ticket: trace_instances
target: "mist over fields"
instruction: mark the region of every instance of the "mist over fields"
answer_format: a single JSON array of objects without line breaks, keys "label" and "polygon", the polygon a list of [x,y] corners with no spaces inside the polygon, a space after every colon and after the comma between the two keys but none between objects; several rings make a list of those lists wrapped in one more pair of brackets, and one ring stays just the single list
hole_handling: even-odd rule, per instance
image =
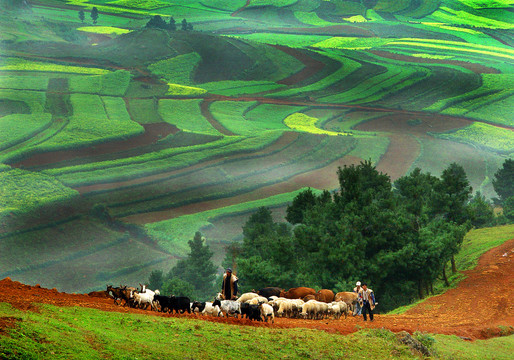
[{"label": "mist over fields", "polygon": [[200,230],[214,254],[213,261],[220,270],[228,245],[242,239],[242,225],[260,206],[270,207],[275,221],[285,221],[286,207],[302,190],[311,187],[316,194],[339,189],[337,168],[369,161],[394,181],[418,168],[437,177],[453,162],[464,168],[474,193],[479,192],[489,200],[499,197],[492,185],[493,176],[514,153],[514,94],[512,0],[375,1],[267,0],[144,0],[140,1],[78,0],[0,1],[0,96],[0,276],[69,292],[86,292],[105,288],[105,284],[136,284],[147,279],[153,269],[166,272],[189,252],[188,241]]}]

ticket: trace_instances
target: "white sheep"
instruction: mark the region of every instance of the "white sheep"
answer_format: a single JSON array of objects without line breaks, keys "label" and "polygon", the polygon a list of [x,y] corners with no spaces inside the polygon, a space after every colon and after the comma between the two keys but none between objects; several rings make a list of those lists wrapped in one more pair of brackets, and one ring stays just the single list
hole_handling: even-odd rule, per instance
[{"label": "white sheep", "polygon": [[271,318],[271,322],[274,323],[274,311],[272,306],[268,304],[264,303],[260,304],[260,310],[262,319],[266,322],[268,321],[268,318]]},{"label": "white sheep", "polygon": [[260,296],[257,296],[245,302],[251,305],[258,305],[262,303],[268,303],[268,299],[264,297]]},{"label": "white sheep", "polygon": [[250,292],[249,293],[245,293],[240,296],[236,301],[243,303],[248,301],[254,298],[258,297],[260,296],[256,293]]}]

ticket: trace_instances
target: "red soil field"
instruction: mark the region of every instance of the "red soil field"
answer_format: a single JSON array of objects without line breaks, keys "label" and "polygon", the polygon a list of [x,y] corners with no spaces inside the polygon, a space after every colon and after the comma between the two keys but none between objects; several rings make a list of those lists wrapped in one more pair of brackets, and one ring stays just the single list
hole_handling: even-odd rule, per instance
[{"label": "red soil field", "polygon": [[[199,169],[218,163],[220,159],[215,159],[197,164],[186,168],[144,177],[131,180],[109,183],[92,185],[74,188],[81,194],[96,191],[107,190],[111,190],[134,185],[141,184],[161,179],[165,179],[172,176],[180,174],[181,172]],[[290,131],[292,132],[284,132],[282,136],[279,139],[269,146],[262,150],[254,153],[254,156],[261,156],[275,151],[294,141],[298,138],[298,133]],[[235,159],[248,156],[248,154],[237,154],[239,155],[230,156],[226,159]]]},{"label": "red soil field", "polygon": [[172,124],[164,123],[143,124],[145,131],[143,134],[124,140],[119,140],[79,149],[47,152],[35,154],[26,159],[11,165],[15,167],[25,166],[24,167],[38,166],[60,162],[77,158],[95,156],[125,151],[130,150],[135,148],[152,144],[169,135],[177,133],[179,130]]},{"label": "red soil field", "polygon": [[[339,319],[311,320],[276,318],[274,324],[250,321],[245,319],[204,317],[193,315],[171,315],[114,305],[111,299],[80,294],[69,294],[34,286],[25,285],[7,278],[0,281],[0,302],[6,302],[18,309],[26,311],[38,311],[38,302],[60,306],[78,306],[98,309],[104,311],[145,314],[149,316],[174,317],[184,317],[228,324],[276,328],[304,328],[315,329],[334,333],[347,334],[357,331],[359,327],[370,328],[384,328],[396,332],[405,330],[411,334],[416,331],[441,334],[452,334],[471,340],[492,338],[501,334],[501,327],[514,327],[514,238],[502,245],[487,252],[480,258],[477,268],[463,272],[467,277],[454,289],[449,290],[445,293],[431,298],[411,309],[402,315],[386,315],[376,314],[374,322],[364,322],[361,317],[351,317]],[[0,334],[8,327],[16,326],[11,320],[3,319],[0,323]],[[377,294],[378,300],[381,294]]]},{"label": "red soil field", "polygon": [[307,79],[323,69],[326,65],[324,63],[314,59],[303,52],[296,49],[278,45],[271,45],[289,55],[294,57],[305,65],[305,68],[294,74],[288,77],[277,82],[278,84],[291,85],[295,85]]},{"label": "red soil field", "polygon": [[414,137],[407,135],[398,135],[394,134],[388,136],[390,143],[385,154],[384,153],[377,165],[377,170],[381,172],[386,173],[390,176],[392,181],[396,180],[407,173],[412,164],[417,158],[419,156],[420,146]]},{"label": "red soil field", "polygon": [[295,176],[284,182],[260,188],[256,190],[240,195],[192,204],[177,208],[128,216],[120,219],[124,221],[137,224],[145,224],[170,219],[177,217],[196,213],[228,206],[250,201],[258,200],[283,193],[295,191],[306,186],[323,189],[333,189],[339,186],[336,174],[338,166],[357,164],[363,159],[351,156],[345,156],[322,168],[318,169]]}]

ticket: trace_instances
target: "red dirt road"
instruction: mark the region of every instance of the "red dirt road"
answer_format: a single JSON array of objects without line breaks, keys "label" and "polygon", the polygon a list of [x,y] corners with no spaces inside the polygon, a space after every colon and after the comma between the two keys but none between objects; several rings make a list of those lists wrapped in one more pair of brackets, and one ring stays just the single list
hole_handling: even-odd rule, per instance
[{"label": "red dirt road", "polygon": [[[430,298],[422,304],[413,308],[403,315],[376,315],[374,322],[363,322],[361,317],[336,320],[306,320],[277,318],[274,324],[263,323],[240,319],[207,318],[198,317],[209,321],[239,325],[279,328],[305,328],[316,329],[334,333],[348,334],[357,331],[359,327],[376,328],[385,328],[395,332],[404,330],[410,333],[417,331],[444,334],[452,334],[473,340],[490,338],[500,335],[500,326],[510,327],[514,326],[514,238],[481,256],[478,266],[474,269],[466,272],[467,278],[460,283],[458,287],[438,296]],[[7,278],[0,281],[0,302],[6,302],[21,310],[37,311],[37,303],[44,303],[60,306],[77,306],[93,308],[106,311],[126,312],[144,314],[151,316],[177,316],[115,306],[111,299],[93,297],[83,294],[69,294],[19,283]],[[14,325],[5,321],[0,323],[0,335],[3,328]],[[179,315],[195,318],[195,315]]]}]

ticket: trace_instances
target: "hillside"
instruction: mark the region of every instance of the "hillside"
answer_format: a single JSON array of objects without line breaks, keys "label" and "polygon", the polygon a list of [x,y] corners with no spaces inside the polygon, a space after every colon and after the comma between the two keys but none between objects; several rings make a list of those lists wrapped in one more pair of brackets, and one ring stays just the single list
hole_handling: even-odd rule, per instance
[{"label": "hillside", "polygon": [[[0,353],[7,358],[31,357],[35,354],[51,354],[55,358],[65,357],[136,356],[143,358],[153,358],[157,356],[186,356],[237,358],[258,354],[266,358],[280,356],[286,358],[302,356],[329,358],[391,357],[395,359],[424,358],[421,354],[399,342],[404,330],[430,347],[432,358],[449,359],[509,359],[513,340],[512,287],[514,252],[514,241],[513,237],[481,256],[476,267],[464,272],[466,278],[452,290],[424,301],[401,315],[377,315],[373,323],[364,323],[361,317],[317,320],[276,318],[274,324],[255,322],[245,319],[203,317],[196,315],[171,315],[117,306],[109,299],[79,294],[68,294],[35,286],[29,286],[7,279],[0,280]],[[506,228],[490,229],[476,232],[464,246],[465,252],[476,251],[478,247],[491,246],[498,240],[490,236],[498,232],[512,236],[512,226]],[[255,344],[256,335],[268,346],[262,347]],[[190,345],[204,340],[201,347]],[[226,352],[220,355],[220,342]],[[226,337],[232,340],[225,343],[221,339]],[[144,350],[138,345],[145,342]]]},{"label": "hillside", "polygon": [[[271,207],[277,220],[283,219],[286,205],[305,187],[332,190],[338,187],[336,168],[369,159],[394,180],[418,167],[437,176],[453,161],[463,166],[473,187],[489,198],[496,197],[490,180],[505,159],[513,157],[514,100],[512,0],[470,1],[466,0],[376,1],[303,0],[289,1],[242,0],[104,1],[70,0],[1,1],[0,25],[0,276],[70,292],[101,289],[106,282],[127,283],[145,279],[153,269],[167,270],[187,253],[187,241],[200,229],[215,252],[215,265],[220,265],[227,245],[241,237],[241,227],[248,215],[261,206]],[[171,16],[176,20],[177,31],[144,27],[157,14],[168,24]],[[193,30],[181,31],[182,19],[193,26]],[[91,18],[92,7],[98,8],[98,19]]]}]

